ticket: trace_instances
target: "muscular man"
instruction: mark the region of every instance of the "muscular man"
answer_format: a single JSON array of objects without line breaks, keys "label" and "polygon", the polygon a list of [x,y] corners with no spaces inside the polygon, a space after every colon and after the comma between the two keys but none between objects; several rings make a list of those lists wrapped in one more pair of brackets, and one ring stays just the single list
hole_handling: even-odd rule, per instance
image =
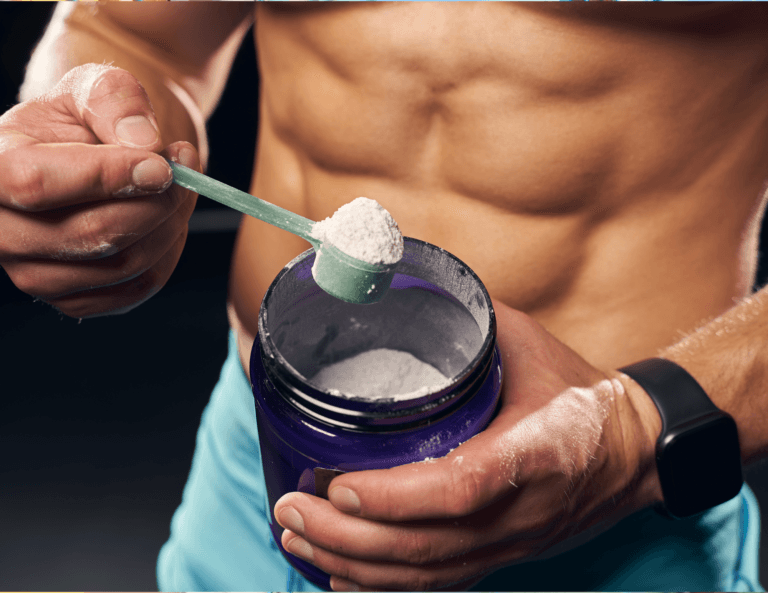
[{"label": "muscular man", "polygon": [[[751,296],[768,158],[768,24],[763,6],[690,5],[650,6],[401,3],[397,4],[295,5],[181,4],[60,6],[30,65],[20,104],[0,118],[0,262],[19,288],[78,318],[127,311],[159,290],[179,258],[195,196],[173,185],[159,153],[198,168],[205,159],[204,119],[213,110],[244,32],[254,19],[262,92],[252,103],[261,115],[252,193],[317,221],[360,194],[376,199],[391,212],[405,234],[442,246],[474,268],[494,298],[505,373],[500,413],[486,431],[436,462],[340,476],[330,485],[330,501],[292,492],[276,505],[285,547],[333,575],[334,589],[385,588],[732,590],[757,590],[757,508],[748,487],[728,502],[690,519],[671,521],[649,508],[662,497],[653,457],[661,419],[646,391],[616,368],[656,355],[678,362],[694,376],[718,406],[736,418],[744,460],[760,458],[768,447],[767,306],[764,290]],[[289,568],[269,537],[255,423],[246,375],[261,297],[281,266],[309,246],[287,233],[246,217],[240,229],[233,260],[229,300],[232,351],[203,419],[190,478],[157,567],[161,588],[291,590],[314,587]]]}]

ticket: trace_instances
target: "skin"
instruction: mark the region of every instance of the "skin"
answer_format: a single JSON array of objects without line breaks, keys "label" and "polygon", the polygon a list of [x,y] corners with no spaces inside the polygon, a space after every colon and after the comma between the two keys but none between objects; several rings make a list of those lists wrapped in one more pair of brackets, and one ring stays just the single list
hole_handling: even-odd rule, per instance
[{"label": "skin", "polygon": [[[41,89],[58,89],[50,100],[23,102],[0,119],[0,262],[18,287],[77,317],[114,313],[135,306],[161,287],[178,258],[195,197],[174,186],[155,196],[112,198],[131,181],[125,172],[141,160],[203,146],[199,123],[215,106],[238,42],[255,15],[262,94],[253,194],[318,221],[361,194],[377,200],[394,216],[404,234],[434,243],[457,255],[478,273],[494,299],[505,372],[500,413],[488,429],[439,461],[343,475],[331,482],[328,500],[292,492],[275,505],[285,547],[331,573],[334,589],[462,589],[499,567],[569,548],[662,499],[652,456],[661,421],[651,401],[638,385],[614,369],[659,353],[689,369],[717,405],[736,418],[745,461],[764,457],[768,355],[763,345],[768,315],[763,290],[747,301],[754,279],[763,185],[768,169],[768,56],[763,6],[637,6],[402,3],[295,7],[238,5],[166,5],[75,7],[63,28],[52,26],[33,58]],[[280,267],[309,246],[294,236],[246,217],[240,229],[232,264],[229,311],[246,371],[261,298]],[[103,59],[126,70],[107,73],[113,93],[88,92],[84,110],[73,98],[85,83],[55,86],[73,66]],[[158,124],[160,137],[141,147],[120,145],[113,130],[119,118],[142,113]],[[165,80],[170,79],[198,106],[187,111]],[[176,34],[179,17],[192,32]],[[66,175],[75,155],[82,164]]]}]

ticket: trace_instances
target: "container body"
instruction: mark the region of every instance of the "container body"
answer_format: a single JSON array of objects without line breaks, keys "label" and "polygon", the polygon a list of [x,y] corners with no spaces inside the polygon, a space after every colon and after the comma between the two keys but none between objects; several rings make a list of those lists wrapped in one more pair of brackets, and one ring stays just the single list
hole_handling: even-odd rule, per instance
[{"label": "container body", "polygon": [[[432,245],[406,238],[406,252],[385,298],[377,305],[352,305],[333,299],[317,288],[306,272],[313,262],[314,252],[303,253],[279,274],[263,301],[259,329],[251,355],[250,370],[269,507],[266,511],[275,542],[292,565],[308,579],[323,588],[330,589],[328,574],[284,551],[279,540],[283,530],[274,519],[274,505],[286,492],[299,491],[326,497],[329,482],[341,472],[387,468],[444,456],[486,427],[496,412],[502,381],[501,358],[495,342],[495,322],[491,302],[480,281],[462,262]],[[438,368],[451,381],[445,386],[405,399],[362,400],[346,395],[333,394],[313,386],[311,377],[317,369],[365,350],[383,346],[407,351]]]}]

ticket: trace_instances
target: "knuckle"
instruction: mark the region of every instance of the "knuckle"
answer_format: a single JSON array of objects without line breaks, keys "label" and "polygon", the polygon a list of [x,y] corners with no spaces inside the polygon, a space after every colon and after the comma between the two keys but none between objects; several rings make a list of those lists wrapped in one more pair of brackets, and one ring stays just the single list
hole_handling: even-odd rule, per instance
[{"label": "knuckle", "polygon": [[119,247],[113,243],[105,240],[97,242],[85,243],[61,246],[56,251],[51,254],[51,259],[59,261],[73,261],[90,260],[106,258],[119,252]]},{"label": "knuckle", "polygon": [[23,211],[35,212],[44,210],[45,187],[43,174],[34,161],[28,160],[22,160],[5,172],[2,192],[7,195],[9,201],[13,207]]},{"label": "knuckle", "polygon": [[476,502],[482,494],[482,481],[480,475],[475,471],[465,469],[457,465],[451,464],[451,472],[450,487],[444,490],[444,506],[447,514],[452,517],[462,517],[472,512],[476,506]]},{"label": "knuckle", "polygon": [[134,279],[136,290],[140,293],[143,300],[147,300],[161,290],[170,275],[170,271],[166,272],[161,265],[161,262],[150,267],[140,274]]},{"label": "knuckle", "polygon": [[429,534],[421,531],[414,531],[403,529],[400,533],[398,545],[397,549],[402,550],[405,562],[414,565],[420,565],[429,563],[435,561],[435,549]]},{"label": "knuckle", "polygon": [[90,101],[118,100],[121,101],[139,99],[143,101],[149,102],[148,96],[144,88],[138,80],[128,71],[118,68],[110,68],[105,70],[89,74],[88,78],[90,79],[92,85],[90,95]]},{"label": "knuckle", "polygon": [[103,216],[98,216],[93,210],[86,210],[82,215],[76,241],[78,245],[69,247],[67,251],[75,256],[80,255],[84,257],[102,257],[115,252],[117,247],[114,243],[106,240],[108,236],[116,236],[111,231],[111,224],[107,217]]},{"label": "knuckle", "polygon": [[118,270],[124,280],[136,278],[150,269],[153,263],[150,251],[146,247],[143,239],[134,243],[118,253],[113,259],[113,263],[116,270]]}]

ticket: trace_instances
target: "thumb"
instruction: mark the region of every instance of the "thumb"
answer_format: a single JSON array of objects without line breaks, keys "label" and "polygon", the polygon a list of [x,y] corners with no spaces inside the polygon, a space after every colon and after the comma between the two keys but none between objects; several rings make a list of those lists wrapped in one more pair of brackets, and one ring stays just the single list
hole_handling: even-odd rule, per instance
[{"label": "thumb", "polygon": [[89,128],[101,143],[140,148],[156,152],[161,150],[163,146],[153,108],[144,87],[132,74],[122,69],[103,64],[91,64],[79,66],[69,71],[45,98],[50,101],[63,101],[70,112]]},{"label": "thumb", "polygon": [[489,427],[442,458],[380,470],[350,472],[334,478],[328,489],[328,500],[339,510],[368,519],[388,521],[404,521],[463,517],[482,509],[515,490],[514,480],[515,474],[514,459],[506,459],[503,453],[506,442],[504,432],[498,424],[492,423]]}]

